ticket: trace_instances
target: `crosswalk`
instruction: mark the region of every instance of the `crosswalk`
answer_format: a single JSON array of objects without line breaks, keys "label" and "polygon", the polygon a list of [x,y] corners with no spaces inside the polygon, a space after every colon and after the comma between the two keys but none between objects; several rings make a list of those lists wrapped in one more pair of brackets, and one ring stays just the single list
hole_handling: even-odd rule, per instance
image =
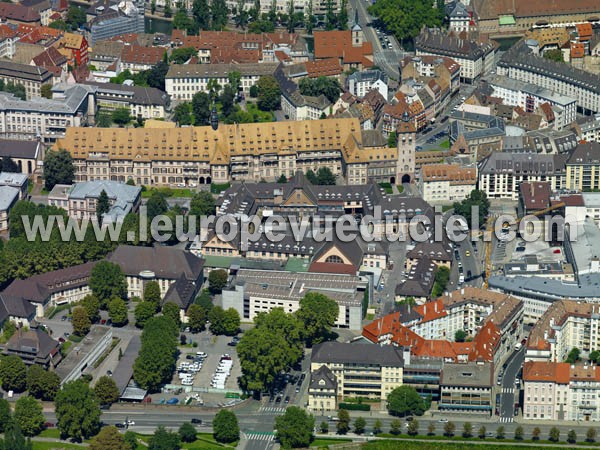
[{"label": "crosswalk", "polygon": [[514,422],[514,418],[512,417],[500,417],[500,423],[510,423]]},{"label": "crosswalk", "polygon": [[272,407],[264,406],[259,408],[259,412],[279,413],[285,413],[286,409],[287,408],[279,407]]},{"label": "crosswalk", "polygon": [[504,394],[512,393],[514,394],[515,389],[510,387],[506,388],[506,386],[504,389],[503,387],[501,392]]},{"label": "crosswalk", "polygon": [[259,432],[256,432],[252,433],[246,433],[246,439],[248,440],[269,441],[273,441],[274,439],[274,435],[273,433],[263,432],[264,433]]}]

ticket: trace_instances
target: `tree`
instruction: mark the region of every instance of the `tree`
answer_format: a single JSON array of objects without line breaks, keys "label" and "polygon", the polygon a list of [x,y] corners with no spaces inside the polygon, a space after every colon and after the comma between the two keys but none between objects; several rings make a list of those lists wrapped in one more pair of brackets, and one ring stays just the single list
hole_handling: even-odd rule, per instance
[{"label": "tree", "polygon": [[213,420],[213,434],[216,441],[222,443],[230,443],[239,440],[240,429],[237,418],[234,412],[222,409],[215,416]]},{"label": "tree", "polygon": [[455,333],[454,338],[455,342],[465,342],[467,335],[465,331],[463,330],[457,330]]},{"label": "tree", "polygon": [[220,293],[227,283],[228,279],[228,275],[226,271],[221,269],[212,270],[209,274],[209,289],[211,293],[215,294]]},{"label": "tree", "polygon": [[[173,19],[173,28],[175,29],[186,30],[188,33],[193,34],[197,31],[197,27],[195,23],[188,15],[186,9],[180,8],[176,13]],[[183,62],[178,62],[175,64],[181,64],[186,61],[185,59]]]},{"label": "tree", "polygon": [[196,298],[194,303],[200,306],[204,309],[207,314],[211,311],[214,306],[212,302],[212,299],[208,289],[203,289],[202,291],[197,298]]},{"label": "tree", "polygon": [[359,435],[364,433],[366,426],[366,421],[363,417],[359,417],[355,419],[354,424],[354,432]]},{"label": "tree", "polygon": [[567,440],[568,443],[575,444],[577,441],[577,435],[575,430],[571,429],[568,433]]},{"label": "tree", "polygon": [[93,436],[97,433],[100,427],[100,417],[101,413],[98,402],[94,393],[86,382],[82,379],[78,379],[64,384],[61,390],[57,393],[55,401],[55,410],[57,418],[57,426],[60,431],[63,438],[71,438],[77,441]]},{"label": "tree", "polygon": [[534,440],[535,441],[540,439],[541,431],[539,427],[535,427],[532,432],[532,440]]},{"label": "tree", "polygon": [[220,307],[214,307],[209,314],[210,328],[211,332],[216,335],[234,335],[238,332],[240,324],[240,316],[236,309],[231,308],[224,310]]},{"label": "tree", "polygon": [[99,223],[100,221],[101,223],[103,215],[109,212],[111,207],[109,198],[104,188],[100,193],[97,201],[96,210],[96,215]]},{"label": "tree", "polygon": [[486,428],[485,426],[481,426],[478,431],[478,437],[481,439],[485,439],[486,437]]},{"label": "tree", "polygon": [[164,17],[169,18],[172,16],[172,9],[170,0],[165,0],[165,5],[164,3],[163,11]]},{"label": "tree", "polygon": [[393,390],[388,396],[387,403],[388,412],[392,415],[400,416],[411,415],[422,415],[425,410],[425,404],[422,397],[418,393],[415,388],[407,385],[403,385]]},{"label": "tree", "polygon": [[598,350],[594,350],[589,353],[589,359],[590,361],[595,363],[596,364],[600,363],[600,351]]},{"label": "tree", "polygon": [[402,429],[402,425],[400,421],[397,419],[395,419],[390,422],[390,433],[393,435],[398,435],[400,434]]},{"label": "tree", "polygon": [[38,399],[46,401],[53,401],[60,387],[60,377],[54,372],[50,372],[36,364],[32,364],[27,371],[27,389],[30,395]]},{"label": "tree", "polygon": [[45,184],[45,189],[49,191],[57,184],[72,184],[74,179],[75,171],[71,154],[66,150],[61,149],[57,151],[52,150],[47,152],[44,160],[43,173]]},{"label": "tree", "polygon": [[234,110],[234,105],[236,94],[233,89],[230,85],[225,85],[218,99],[218,100],[221,105],[221,112],[224,117],[229,117]]},{"label": "tree", "polygon": [[99,110],[96,116],[96,127],[101,128],[109,128],[112,124],[112,116],[108,113],[104,111],[100,110]]},{"label": "tree", "polygon": [[504,426],[501,426],[497,429],[496,434],[496,438],[499,439],[504,439],[505,437],[505,430]]},{"label": "tree", "polygon": [[162,298],[160,286],[157,281],[148,281],[144,286],[143,296],[143,300],[152,304],[155,306],[155,311],[159,310]]},{"label": "tree", "polygon": [[132,119],[130,113],[130,109],[122,107],[124,108],[118,108],[113,111],[111,117],[113,122],[121,127],[122,127],[130,123]]},{"label": "tree", "polygon": [[515,430],[514,435],[515,440],[523,440],[524,436],[524,432],[523,427],[519,425],[520,426],[517,426]]},{"label": "tree", "polygon": [[93,389],[95,395],[98,401],[102,405],[109,405],[119,400],[120,394],[119,390],[115,382],[111,377],[104,375],[99,378],[95,385]]},{"label": "tree", "polygon": [[257,83],[257,105],[261,111],[273,111],[280,108],[281,91],[277,80],[271,75],[266,75],[260,77]]},{"label": "tree", "polygon": [[90,331],[91,325],[91,321],[89,317],[85,308],[80,306],[78,306],[73,309],[72,316],[72,322],[73,330],[74,334],[81,337],[86,335]]},{"label": "tree", "polygon": [[255,319],[255,327],[244,333],[237,347],[237,352],[240,359],[242,374],[240,378],[240,386],[249,391],[261,391],[271,389],[277,378],[282,372],[286,371],[302,357],[303,351],[302,325],[295,315],[287,314],[280,308],[274,308],[270,312],[258,314]]},{"label": "tree", "polygon": [[196,333],[203,331],[205,328],[205,324],[207,316],[205,310],[200,306],[196,304],[189,305],[189,307],[186,314],[188,319],[187,324],[190,328],[191,332]]},{"label": "tree", "polygon": [[177,105],[173,110],[173,121],[182,126],[186,126],[194,124],[193,123],[192,108],[190,102],[182,102]]},{"label": "tree", "polygon": [[125,277],[119,265],[106,261],[99,261],[94,267],[91,272],[89,282],[89,286],[92,292],[100,302],[101,307],[106,308],[109,301],[114,298],[127,298],[127,283]]},{"label": "tree", "polygon": [[127,431],[123,436],[124,437],[124,441],[129,445],[128,450],[130,449],[132,450],[136,450],[138,446],[137,434],[131,431]]},{"label": "tree", "polygon": [[36,436],[43,428],[45,420],[43,413],[42,405],[34,398],[28,395],[27,396],[23,396],[18,399],[15,406],[14,419],[25,436]]},{"label": "tree", "polygon": [[228,9],[226,5],[225,0],[213,0],[211,3],[210,14],[211,12],[211,28],[218,31],[222,30],[227,24],[228,18]]},{"label": "tree", "polygon": [[123,436],[115,426],[104,426],[90,443],[89,450],[130,450],[131,448],[129,444],[125,440]]},{"label": "tree", "polygon": [[115,326],[121,326],[125,325],[128,321],[128,310],[126,302],[121,298],[113,298],[108,305],[108,310],[109,316]]},{"label": "tree", "polygon": [[316,184],[321,185],[336,185],[336,180],[335,176],[332,172],[328,167],[320,167],[317,172],[316,176],[317,182]]},{"label": "tree", "polygon": [[194,125],[198,126],[207,125],[209,124],[210,117],[211,111],[211,102],[209,94],[205,92],[197,92],[192,98],[192,102],[191,107],[192,111],[192,115],[194,119]]},{"label": "tree", "polygon": [[396,148],[398,143],[397,137],[397,133],[394,131],[393,131],[388,134],[387,144],[389,148]]},{"label": "tree", "polygon": [[435,424],[432,422],[430,422],[428,426],[428,436],[432,436],[435,435]]},{"label": "tree", "polygon": [[373,433],[376,435],[381,433],[382,431],[382,424],[381,420],[377,419],[374,423],[373,428]]},{"label": "tree", "polygon": [[9,426],[9,424],[11,421],[11,410],[9,402],[5,398],[0,398],[0,432],[5,432]]},{"label": "tree", "polygon": [[544,58],[556,62],[564,63],[565,61],[564,60],[563,53],[561,49],[553,49],[549,50],[546,50],[543,54]]},{"label": "tree", "polygon": [[88,21],[87,20],[85,10],[82,8],[73,5],[69,7],[67,14],[66,23],[68,24],[71,31],[75,31]]},{"label": "tree", "polygon": [[216,211],[216,206],[215,199],[211,193],[206,191],[201,191],[194,194],[190,202],[190,214],[198,217],[214,215]]},{"label": "tree", "polygon": [[454,423],[452,422],[446,422],[444,426],[444,434],[445,436],[450,437],[454,436],[455,428],[456,428]]},{"label": "tree", "polygon": [[472,437],[473,429],[473,427],[471,423],[469,422],[465,422],[463,426],[463,430],[462,435],[464,438],[468,438]]},{"label": "tree", "polygon": [[162,311],[163,315],[170,318],[176,325],[178,330],[181,324],[180,315],[180,310],[179,306],[172,302],[168,302],[163,305]]},{"label": "tree", "polygon": [[210,9],[207,0],[194,0],[192,6],[192,14],[200,30],[208,30],[210,26]]},{"label": "tree", "polygon": [[591,427],[587,430],[586,435],[586,441],[591,443],[595,442],[597,433],[596,429],[593,427]]},{"label": "tree", "polygon": [[231,87],[236,94],[240,91],[241,85],[241,72],[237,71],[232,71],[228,73],[228,82]]},{"label": "tree", "polygon": [[329,425],[327,421],[322,421],[319,427],[320,431],[320,432],[325,434],[329,432]]},{"label": "tree", "polygon": [[98,321],[100,317],[99,313],[100,309],[100,303],[97,297],[92,294],[88,294],[81,300],[81,305],[85,310],[90,321],[93,323]]},{"label": "tree", "polygon": [[438,266],[436,270],[435,280],[434,285],[432,291],[432,298],[435,298],[441,296],[445,290],[449,280],[450,272],[449,268],[445,266]]},{"label": "tree", "polygon": [[181,441],[186,443],[195,442],[197,434],[196,429],[190,422],[184,422],[180,427],[178,431]]},{"label": "tree", "polygon": [[337,18],[337,23],[338,29],[342,30],[346,30],[347,29],[348,21],[348,9],[347,0],[341,0],[341,3],[339,11]]},{"label": "tree", "polygon": [[294,406],[288,407],[283,415],[277,417],[275,421],[275,427],[277,431],[277,437],[283,448],[300,448],[309,447],[314,437],[313,432],[315,421],[314,417],[301,408]]},{"label": "tree", "polygon": [[472,227],[472,212],[478,212],[478,222],[480,226],[483,225],[487,216],[489,211],[490,203],[484,191],[478,190],[474,190],[470,193],[469,197],[460,202],[455,202],[453,205],[454,211],[456,215],[464,217],[469,227]]},{"label": "tree", "polygon": [[255,84],[250,87],[249,92],[251,98],[257,98],[258,96],[258,86]]},{"label": "tree", "polygon": [[18,166],[10,157],[6,156],[3,156],[0,162],[0,171],[4,172],[15,173],[20,173],[21,171]]},{"label": "tree", "polygon": [[18,392],[23,392],[26,387],[27,368],[25,364],[20,357],[14,355],[10,355],[3,358],[0,364],[0,378],[2,381],[2,387],[5,391],[12,390]]},{"label": "tree", "polygon": [[148,221],[151,222],[157,216],[166,214],[169,208],[165,196],[161,193],[155,190],[154,190],[151,195],[146,204]]},{"label": "tree", "polygon": [[418,433],[419,422],[415,419],[412,420],[412,421],[408,423],[407,432],[410,436],[416,436]]},{"label": "tree", "polygon": [[578,348],[574,347],[568,354],[566,361],[567,363],[574,364],[578,361],[579,361],[581,352]]},{"label": "tree", "polygon": [[151,438],[150,437],[148,448],[150,450],[179,450],[181,445],[180,435],[176,432],[170,432],[166,430],[164,426],[160,425],[156,430]]},{"label": "tree", "polygon": [[338,100],[342,90],[342,88],[337,79],[322,76],[315,78],[303,78],[299,84],[299,89],[302,95],[317,97],[324,95],[330,103],[334,103]]},{"label": "tree", "polygon": [[22,432],[18,424],[15,420],[11,420],[7,425],[4,437],[4,441],[0,440],[0,444],[1,448],[8,450],[33,450],[31,439],[29,438],[25,439]]},{"label": "tree", "polygon": [[133,367],[134,373],[134,380],[143,388],[151,391],[155,391],[159,389],[161,385],[171,380],[175,368],[177,349],[177,344],[178,328],[171,318],[164,316],[150,318],[146,323],[141,336],[141,348]]},{"label": "tree", "polygon": [[150,302],[144,301],[137,303],[135,310],[135,317],[136,323],[135,323],[138,328],[143,328],[145,324],[150,318],[154,317],[156,310],[155,304]]},{"label": "tree", "polygon": [[348,411],[344,409],[340,409],[338,412],[338,421],[336,425],[337,433],[340,434],[345,434],[349,431],[350,427],[350,416]]},{"label": "tree", "polygon": [[560,430],[556,427],[555,426],[551,428],[549,434],[549,440],[553,442],[558,442],[560,438]]},{"label": "tree", "polygon": [[331,332],[331,327],[334,325],[339,313],[339,307],[336,301],[320,293],[312,292],[308,292],[300,301],[300,307],[296,314],[304,326],[304,331],[308,347],[327,339]]},{"label": "tree", "polygon": [[434,8],[434,0],[379,0],[368,8],[369,13],[379,19],[383,24],[386,30],[395,35],[398,40],[412,39],[418,35],[423,26],[432,27],[439,27],[442,23],[443,16],[437,8]]}]

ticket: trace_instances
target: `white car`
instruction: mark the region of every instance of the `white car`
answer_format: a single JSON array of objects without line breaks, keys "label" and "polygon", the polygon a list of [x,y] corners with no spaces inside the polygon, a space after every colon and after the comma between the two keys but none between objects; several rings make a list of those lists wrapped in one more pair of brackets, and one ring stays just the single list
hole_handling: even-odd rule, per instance
[{"label": "white car", "polygon": [[438,422],[443,423],[447,423],[448,421],[448,419],[446,418],[440,418]]}]

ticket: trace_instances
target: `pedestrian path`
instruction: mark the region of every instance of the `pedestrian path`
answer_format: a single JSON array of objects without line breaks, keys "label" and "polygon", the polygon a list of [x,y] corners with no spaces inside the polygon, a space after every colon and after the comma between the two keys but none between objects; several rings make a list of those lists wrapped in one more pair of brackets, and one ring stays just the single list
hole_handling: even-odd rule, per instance
[{"label": "pedestrian path", "polygon": [[514,422],[514,418],[512,417],[501,417],[500,419],[500,423],[510,423]]},{"label": "pedestrian path", "polygon": [[273,441],[274,439],[274,434],[269,432],[253,432],[251,433],[245,433],[245,435],[247,440],[269,441]]},{"label": "pedestrian path", "polygon": [[279,407],[272,407],[264,406],[259,408],[259,412],[281,413],[285,413],[286,409],[287,408]]},{"label": "pedestrian path", "polygon": [[503,387],[501,392],[504,394],[510,393],[514,393],[515,389],[510,387],[506,388],[506,386],[504,389]]}]

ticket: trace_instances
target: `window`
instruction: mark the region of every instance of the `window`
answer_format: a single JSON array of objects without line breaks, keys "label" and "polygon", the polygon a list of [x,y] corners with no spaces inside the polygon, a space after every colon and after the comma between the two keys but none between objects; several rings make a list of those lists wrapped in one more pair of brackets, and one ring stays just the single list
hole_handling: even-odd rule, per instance
[{"label": "window", "polygon": [[326,263],[330,263],[343,264],[343,262],[342,258],[337,255],[332,255],[328,257],[327,257],[325,261]]}]

